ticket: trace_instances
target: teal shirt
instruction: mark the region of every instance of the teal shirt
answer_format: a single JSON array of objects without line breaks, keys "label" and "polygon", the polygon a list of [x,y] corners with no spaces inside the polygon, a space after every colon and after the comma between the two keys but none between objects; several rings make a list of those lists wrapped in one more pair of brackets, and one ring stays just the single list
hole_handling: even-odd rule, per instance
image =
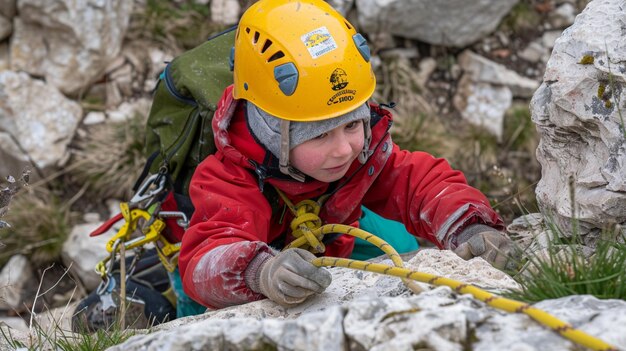
[{"label": "teal shirt", "polygon": [[[389,244],[400,254],[410,252],[418,249],[419,245],[416,237],[406,231],[405,227],[402,223],[386,219],[380,216],[366,208],[362,206],[363,214],[359,221],[360,228],[377,236]],[[379,248],[360,238],[356,238],[355,243],[355,247],[350,258],[357,260],[365,260],[385,254]]]}]

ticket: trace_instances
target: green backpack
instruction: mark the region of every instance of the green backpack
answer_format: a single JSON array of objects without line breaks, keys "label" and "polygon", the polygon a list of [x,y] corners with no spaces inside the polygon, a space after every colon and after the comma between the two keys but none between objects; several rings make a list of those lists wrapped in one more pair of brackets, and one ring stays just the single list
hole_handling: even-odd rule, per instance
[{"label": "green backpack", "polygon": [[195,169],[204,158],[216,151],[213,139],[212,120],[218,102],[225,88],[233,83],[231,51],[233,47],[236,26],[208,39],[205,43],[178,56],[169,63],[160,77],[156,87],[147,123],[145,151],[149,161],[135,187],[136,192],[148,173],[165,175],[174,194],[179,209],[189,216],[193,211],[193,207],[188,197],[189,183]]},{"label": "green backpack", "polygon": [[[117,222],[125,221],[117,235],[139,234],[139,236],[125,237],[124,246],[130,249],[138,247],[126,273],[126,294],[133,297],[127,306],[134,306],[143,311],[146,318],[156,324],[177,317],[202,313],[206,309],[185,295],[177,268],[177,253],[180,248],[180,242],[169,242],[161,233],[165,225],[164,218],[177,218],[176,224],[185,229],[194,210],[188,194],[190,179],[199,163],[209,155],[215,153],[216,149],[213,139],[212,119],[223,90],[233,82],[232,68],[232,50],[236,31],[234,27],[208,39],[205,43],[178,56],[168,63],[156,86],[146,128],[145,152],[148,160],[134,187],[135,194],[129,202],[120,204],[122,212],[108,220],[89,235],[96,236],[105,233]],[[96,268],[103,276],[102,284],[80,303],[73,320],[74,326],[79,322],[95,330],[114,322],[120,307],[112,297],[120,295],[122,273],[115,270],[115,264],[121,261],[117,258],[119,239],[114,238],[109,241],[107,249],[111,254],[110,258],[101,262]],[[161,204],[171,191],[179,211],[161,211]],[[155,278],[165,276],[166,282],[157,286],[148,284],[144,276]],[[155,254],[150,255],[144,245],[154,241]],[[141,278],[138,284],[128,278]]]}]

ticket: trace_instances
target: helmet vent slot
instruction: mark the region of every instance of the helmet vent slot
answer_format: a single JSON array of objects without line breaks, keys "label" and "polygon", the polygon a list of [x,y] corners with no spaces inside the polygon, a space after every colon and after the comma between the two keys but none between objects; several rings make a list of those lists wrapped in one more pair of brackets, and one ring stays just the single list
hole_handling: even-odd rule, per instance
[{"label": "helmet vent slot", "polygon": [[352,26],[346,21],[344,21],[345,24],[347,28],[351,30],[352,28]]},{"label": "helmet vent slot", "polygon": [[270,46],[272,45],[272,41],[268,39],[266,39],[261,51],[261,53],[265,53]]},{"label": "helmet vent slot", "polygon": [[279,52],[274,53],[268,60],[267,62],[271,62],[281,58],[285,56],[283,52],[281,51],[277,51]]},{"label": "helmet vent slot", "polygon": [[256,44],[258,42],[260,35],[261,34],[257,31],[255,31],[253,39],[253,43]]},{"label": "helmet vent slot", "polygon": [[251,33],[250,32],[250,28],[248,27],[245,29],[247,34]]}]

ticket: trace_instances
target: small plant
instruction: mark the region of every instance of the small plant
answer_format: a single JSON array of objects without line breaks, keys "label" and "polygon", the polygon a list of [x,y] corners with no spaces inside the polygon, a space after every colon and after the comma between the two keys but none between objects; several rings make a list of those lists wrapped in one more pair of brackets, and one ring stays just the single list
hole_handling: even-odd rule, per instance
[{"label": "small plant", "polygon": [[87,184],[90,194],[98,197],[128,199],[132,196],[132,187],[143,169],[145,162],[145,158],[143,154],[145,129],[145,119],[139,115],[124,122],[118,123],[105,123],[91,127],[87,136],[77,141],[75,153],[76,157],[74,163],[80,165],[71,173],[78,183]]},{"label": "small plant", "polygon": [[502,141],[497,151],[497,162],[487,174],[488,184],[488,197],[494,201],[494,207],[505,218],[512,219],[524,214],[519,205],[511,203],[511,198],[516,198],[523,208],[537,208],[534,190],[540,175],[540,165],[536,159],[535,154],[539,141],[535,125],[531,122],[531,114],[528,105],[514,104],[505,115]]},{"label": "small plant", "polygon": [[177,48],[180,52],[195,47],[203,42],[213,33],[223,28],[211,22],[208,5],[186,0],[173,2],[165,0],[148,0],[145,6],[136,11],[132,17],[128,36],[134,39],[141,38],[164,44],[167,48]]},{"label": "small plant", "polygon": [[105,330],[101,329],[92,334],[79,334],[72,338],[66,337],[57,341],[57,344],[61,350],[84,351],[94,351],[105,350],[112,346],[120,344],[135,334],[130,330],[123,330],[115,328],[109,330]]},{"label": "small plant", "polygon": [[591,54],[586,54],[580,59],[579,64],[585,65],[589,65],[593,64],[595,59],[593,55]]},{"label": "small plant", "polygon": [[532,122],[531,115],[528,105],[523,106],[514,106],[506,113],[503,131],[503,139],[505,144],[504,149],[505,152],[510,150],[517,151],[530,151],[533,155],[538,144],[538,137],[535,126]]},{"label": "small plant", "polygon": [[626,300],[626,242],[623,234],[618,227],[610,231],[604,231],[596,243],[595,251],[591,254],[586,253],[577,232],[578,226],[574,218],[572,225],[573,234],[568,237],[555,225],[553,220],[548,220],[548,226],[547,230],[550,236],[547,247],[527,255],[527,269],[515,277],[523,289],[516,291],[512,291],[507,295],[512,298],[528,302],[535,302],[567,296],[589,294],[601,299],[621,299]]},{"label": "small plant", "polygon": [[510,31],[514,37],[521,37],[529,35],[529,33],[536,32],[542,20],[541,16],[533,7],[530,1],[525,0],[517,3],[511,10],[505,18],[501,21],[499,30]]},{"label": "small plant", "polygon": [[0,263],[4,264],[11,256],[19,253],[28,256],[35,265],[43,265],[55,261],[59,258],[64,243],[70,231],[76,215],[69,210],[71,204],[67,202],[63,203],[60,199],[47,189],[40,187],[21,192],[13,198],[10,211],[6,214],[5,219],[11,226],[0,231],[0,240],[5,246],[0,254]]},{"label": "small plant", "polygon": [[102,351],[114,346],[122,343],[132,336],[136,334],[136,331],[128,329],[122,329],[116,326],[112,326],[111,328],[98,330],[93,333],[74,333],[63,330],[59,324],[53,325],[51,329],[45,329],[35,323],[31,328],[28,338],[18,338],[12,334],[10,328],[0,327],[0,337],[4,340],[4,344],[14,349],[20,349],[32,351],[49,350],[72,351]]},{"label": "small plant", "polygon": [[459,129],[459,133],[456,137],[461,139],[460,144],[463,146],[457,150],[454,155],[450,157],[450,162],[455,167],[463,170],[469,182],[485,193],[491,189],[488,180],[485,176],[490,168],[497,163],[497,152],[499,148],[498,138],[480,126],[468,125]]}]

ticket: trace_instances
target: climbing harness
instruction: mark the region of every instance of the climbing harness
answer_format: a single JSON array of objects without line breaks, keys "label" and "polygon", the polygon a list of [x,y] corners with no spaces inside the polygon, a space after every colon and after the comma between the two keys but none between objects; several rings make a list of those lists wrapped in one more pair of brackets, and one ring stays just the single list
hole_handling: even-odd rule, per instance
[{"label": "climbing harness", "polygon": [[294,206],[282,191],[276,189],[279,195],[295,217],[291,223],[291,228],[296,239],[284,248],[305,248],[314,253],[322,253],[325,247],[321,241],[324,235],[334,233],[342,233],[360,238],[378,247],[389,256],[395,266],[341,258],[323,257],[316,258],[311,262],[316,266],[341,267],[378,273],[402,278],[405,283],[418,281],[432,285],[449,287],[460,294],[468,294],[492,307],[511,313],[524,313],[539,323],[553,330],[562,336],[578,344],[594,350],[611,351],[617,351],[617,348],[580,330],[576,329],[570,324],[560,320],[552,315],[529,304],[495,295],[470,284],[431,274],[410,270],[402,266],[402,260],[395,249],[382,240],[370,233],[355,227],[339,224],[333,224],[321,225],[321,220],[318,216],[321,205],[320,201],[304,200]]}]

